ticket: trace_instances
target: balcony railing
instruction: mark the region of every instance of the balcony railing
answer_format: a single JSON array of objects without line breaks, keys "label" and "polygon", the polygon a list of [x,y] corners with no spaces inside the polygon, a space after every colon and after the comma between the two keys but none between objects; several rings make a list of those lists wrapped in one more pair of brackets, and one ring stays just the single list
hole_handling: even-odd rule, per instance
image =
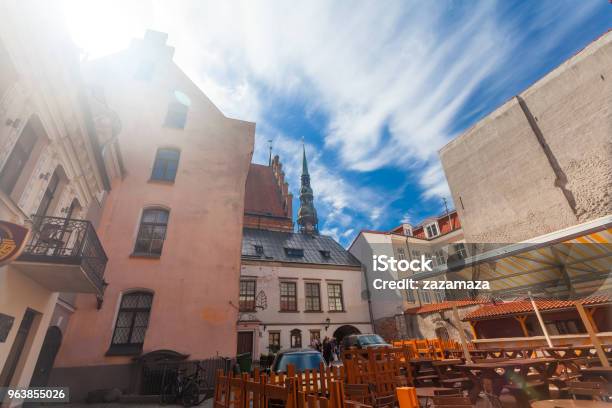
[{"label": "balcony railing", "polygon": [[30,240],[17,261],[65,265],[79,265],[94,286],[98,295],[102,295],[105,286],[104,273],[108,259],[92,224],[86,220],[70,219],[57,217],[39,216],[32,216],[33,225]]}]

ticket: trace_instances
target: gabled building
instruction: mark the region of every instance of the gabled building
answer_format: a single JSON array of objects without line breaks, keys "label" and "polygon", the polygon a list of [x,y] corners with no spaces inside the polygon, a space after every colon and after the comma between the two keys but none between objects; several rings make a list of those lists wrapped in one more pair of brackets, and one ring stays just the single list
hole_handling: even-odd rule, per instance
[{"label": "gabled building", "polygon": [[315,208],[305,152],[303,151],[300,196],[300,207],[298,211],[298,232],[293,232],[293,219],[291,209],[291,198],[278,156],[273,157],[268,166],[252,164],[247,177],[240,284],[239,319],[237,324],[238,336],[237,353],[251,352],[256,357],[290,347],[307,347],[314,340],[335,337],[340,341],[346,334],[359,333],[368,333],[372,331],[365,280],[360,262],[331,237],[322,235],[318,232],[318,216]]},{"label": "gabled building", "polygon": [[52,384],[70,387],[71,398],[76,401],[84,399],[89,391],[118,388],[125,393],[138,393],[144,390],[136,380],[135,358],[160,350],[195,359],[235,355],[237,309],[231,306],[238,303],[241,241],[244,208],[245,184],[252,156],[255,124],[226,117],[190,79],[173,60],[174,47],[167,45],[167,34],[148,31],[142,39],[135,40],[129,49],[86,63],[83,69],[86,80],[100,103],[112,109],[122,126],[116,136],[123,153],[124,176],[111,179],[112,186],[101,215],[99,236],[109,258],[105,276],[108,282],[104,302],[100,305],[88,296],[77,296],[74,313],[68,326],[51,377]]},{"label": "gabled building", "polygon": [[382,272],[378,271],[374,272],[372,260],[374,255],[384,255],[399,260],[417,260],[424,256],[437,268],[445,266],[449,259],[467,257],[467,249],[457,212],[453,210],[441,215],[428,218],[416,225],[404,223],[389,231],[380,231],[364,230],[360,232],[349,247],[349,251],[363,263],[369,285],[375,329],[377,333],[388,339],[406,338],[411,337],[418,338],[434,330],[424,326],[421,321],[414,319],[412,314],[408,315],[403,314],[408,309],[415,309],[427,304],[444,302],[446,300],[461,298],[461,293],[438,290],[419,290],[413,289],[399,290],[376,290],[372,285],[374,279],[395,280],[412,277],[412,272],[390,271]]}]

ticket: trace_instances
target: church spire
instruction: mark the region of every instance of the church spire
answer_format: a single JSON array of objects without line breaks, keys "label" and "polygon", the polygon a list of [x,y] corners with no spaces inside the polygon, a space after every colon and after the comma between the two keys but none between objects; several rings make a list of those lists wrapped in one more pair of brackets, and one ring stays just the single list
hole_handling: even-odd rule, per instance
[{"label": "church spire", "polygon": [[310,177],[308,171],[304,142],[303,144],[303,156],[300,195],[300,207],[298,211],[298,218],[297,222],[299,226],[299,231],[306,233],[318,233],[318,222],[316,210],[313,203],[313,192],[310,183]]}]

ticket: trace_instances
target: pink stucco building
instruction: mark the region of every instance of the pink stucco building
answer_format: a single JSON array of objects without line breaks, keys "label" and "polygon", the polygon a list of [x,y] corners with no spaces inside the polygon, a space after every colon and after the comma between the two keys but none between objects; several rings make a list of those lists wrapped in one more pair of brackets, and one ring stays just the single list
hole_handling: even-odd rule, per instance
[{"label": "pink stucco building", "polygon": [[116,113],[115,125],[123,157],[124,177],[111,179],[111,190],[104,207],[99,227],[99,235],[109,259],[105,276],[108,285],[101,308],[91,297],[78,298],[51,376],[51,382],[71,387],[74,400],[82,399],[90,389],[115,388],[127,389],[133,378],[133,357],[161,349],[170,349],[197,359],[219,355],[232,357],[236,351],[236,328],[245,184],[253,149],[255,124],[226,117],[180,69],[173,61],[173,48],[166,45],[166,34],[148,31],[144,39],[134,41],[128,50],[88,63],[85,69],[85,75],[97,98]]}]

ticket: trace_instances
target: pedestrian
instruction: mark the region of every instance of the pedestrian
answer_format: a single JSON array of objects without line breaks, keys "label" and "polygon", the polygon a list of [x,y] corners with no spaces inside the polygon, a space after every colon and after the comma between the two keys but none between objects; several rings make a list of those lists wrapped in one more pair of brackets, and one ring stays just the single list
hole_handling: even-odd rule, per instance
[{"label": "pedestrian", "polygon": [[333,353],[332,349],[333,345],[327,337],[326,336],[323,342],[323,358],[328,366],[331,362],[333,357]]}]

